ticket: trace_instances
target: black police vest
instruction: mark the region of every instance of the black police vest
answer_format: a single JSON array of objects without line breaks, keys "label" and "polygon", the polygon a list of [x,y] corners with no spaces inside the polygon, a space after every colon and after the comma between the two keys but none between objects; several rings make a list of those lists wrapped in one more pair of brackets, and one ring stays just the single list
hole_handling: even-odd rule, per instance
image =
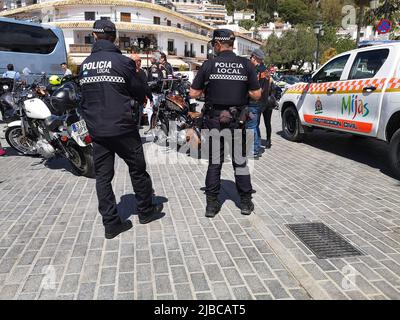
[{"label": "black police vest", "polygon": [[211,68],[209,76],[209,82],[206,91],[206,101],[212,105],[229,106],[242,106],[248,104],[248,60],[244,58],[237,56],[232,52],[225,52],[208,62],[211,63]]}]

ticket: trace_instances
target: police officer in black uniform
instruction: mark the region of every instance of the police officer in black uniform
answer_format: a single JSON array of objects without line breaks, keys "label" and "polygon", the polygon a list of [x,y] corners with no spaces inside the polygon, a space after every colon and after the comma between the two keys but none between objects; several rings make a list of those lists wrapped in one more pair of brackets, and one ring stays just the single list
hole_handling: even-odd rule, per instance
[{"label": "police officer in black uniform", "polygon": [[[255,69],[247,59],[238,56],[232,51],[235,39],[234,33],[230,30],[224,29],[214,30],[212,42],[217,57],[204,62],[193,82],[190,94],[192,98],[198,98],[205,92],[205,116],[208,129],[215,129],[219,130],[230,129],[233,135],[234,129],[240,128],[240,123],[243,122],[242,115],[249,101],[249,97],[255,100],[261,99],[261,92]],[[224,143],[220,143],[220,154],[210,153],[209,163],[206,181],[206,194],[207,198],[206,217],[214,217],[220,211],[221,206],[217,199],[220,189],[220,178],[224,154]],[[254,205],[251,200],[253,191],[250,176],[245,157],[240,159],[233,150],[235,141],[231,152],[235,174],[236,185],[241,198],[241,214],[250,215],[254,209]],[[220,161],[215,161],[216,157]]]},{"label": "police officer in black uniform", "polygon": [[117,208],[116,200],[112,187],[112,180],[114,176],[115,153],[128,165],[132,183],[136,196],[139,220],[142,225],[162,217],[162,205],[156,206],[152,204],[153,191],[151,178],[147,172],[142,144],[137,125],[136,113],[139,105],[144,102],[144,88],[137,76],[135,63],[130,59],[122,55],[121,51],[114,45],[116,37],[116,27],[111,21],[103,20],[97,20],[94,25],[93,35],[95,40],[91,55],[83,62],[80,77],[83,101],[82,107],[83,115],[93,140],[96,181],[96,187],[100,210],[105,228],[105,238],[111,239],[133,227],[131,221],[121,221]]}]

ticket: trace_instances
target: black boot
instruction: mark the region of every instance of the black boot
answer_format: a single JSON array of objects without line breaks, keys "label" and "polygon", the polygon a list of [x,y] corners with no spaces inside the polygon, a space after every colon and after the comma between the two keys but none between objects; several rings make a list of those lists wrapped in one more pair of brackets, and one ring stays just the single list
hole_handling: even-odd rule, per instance
[{"label": "black boot", "polygon": [[267,140],[266,143],[266,149],[270,149],[272,144],[271,141],[272,140]]},{"label": "black boot", "polygon": [[221,208],[221,204],[218,201],[217,196],[211,196],[207,195],[207,201],[206,212],[205,216],[209,218],[214,218],[219,212]]},{"label": "black boot", "polygon": [[152,209],[152,210],[147,213],[139,213],[139,220],[140,224],[147,224],[151,222],[162,218],[165,214],[162,213],[163,208],[163,204],[158,204],[160,205],[154,205]]},{"label": "black boot", "polygon": [[251,215],[251,214],[254,210],[254,205],[251,199],[251,196],[247,196],[245,197],[241,197],[241,214],[244,215]]},{"label": "black boot", "polygon": [[133,226],[131,221],[129,220],[119,224],[108,227],[107,225],[105,228],[105,238],[108,239],[112,239],[116,237],[120,234],[131,229]]}]

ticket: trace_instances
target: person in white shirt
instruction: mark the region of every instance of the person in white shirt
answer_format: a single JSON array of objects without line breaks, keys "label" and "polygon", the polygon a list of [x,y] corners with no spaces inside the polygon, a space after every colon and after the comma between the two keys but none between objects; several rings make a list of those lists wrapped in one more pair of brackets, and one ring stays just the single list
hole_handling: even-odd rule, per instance
[{"label": "person in white shirt", "polygon": [[72,71],[69,69],[68,68],[67,62],[66,64],[65,62],[61,64],[61,68],[63,69],[64,73],[64,77],[70,75],[72,75]]},{"label": "person in white shirt", "polygon": [[12,64],[8,64],[7,66],[7,70],[2,76],[2,78],[5,78],[14,79],[18,81],[21,80],[21,77],[19,73],[15,71],[14,70],[14,65]]}]

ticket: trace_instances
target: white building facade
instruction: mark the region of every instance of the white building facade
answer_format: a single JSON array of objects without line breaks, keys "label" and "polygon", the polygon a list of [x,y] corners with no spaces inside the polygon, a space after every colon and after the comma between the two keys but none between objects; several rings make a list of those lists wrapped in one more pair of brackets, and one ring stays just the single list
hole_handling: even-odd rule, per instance
[{"label": "white building facade", "polygon": [[22,19],[30,19],[57,26],[63,30],[68,53],[76,63],[80,64],[90,52],[93,41],[92,30],[94,21],[98,19],[107,19],[115,22],[118,32],[119,46],[122,51],[126,53],[133,51],[141,53],[145,56],[153,51],[165,52],[178,62],[174,67],[179,67],[179,61],[204,61],[207,57],[207,44],[210,39],[213,28],[208,25],[197,20],[147,1],[115,0],[42,0],[40,3],[0,12],[0,16]]},{"label": "white building facade", "polygon": [[170,4],[175,8],[175,10],[184,14],[190,16],[210,25],[215,26],[227,23],[226,16],[227,18],[227,11],[225,5],[212,4],[208,1],[196,0],[169,0]]}]

